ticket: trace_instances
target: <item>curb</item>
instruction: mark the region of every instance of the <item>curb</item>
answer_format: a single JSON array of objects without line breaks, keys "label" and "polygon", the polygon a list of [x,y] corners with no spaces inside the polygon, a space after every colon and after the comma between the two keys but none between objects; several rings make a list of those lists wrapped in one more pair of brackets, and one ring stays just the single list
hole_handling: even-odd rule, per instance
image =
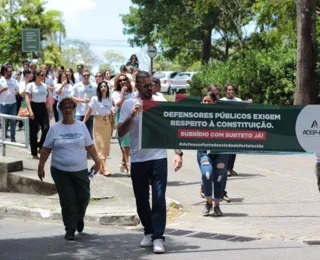
[{"label": "curb", "polygon": [[[137,226],[140,222],[139,218],[136,213],[116,213],[98,214],[98,215],[87,213],[84,220],[88,223],[103,225],[131,226]],[[31,208],[15,206],[9,206],[7,207],[0,207],[0,216],[21,217],[26,217],[35,219],[50,220],[63,220],[60,212],[53,211],[45,209],[37,208]]]},{"label": "curb", "polygon": [[183,205],[178,201],[174,200],[170,198],[166,197],[166,201],[167,207],[171,207],[181,210],[183,209]]}]

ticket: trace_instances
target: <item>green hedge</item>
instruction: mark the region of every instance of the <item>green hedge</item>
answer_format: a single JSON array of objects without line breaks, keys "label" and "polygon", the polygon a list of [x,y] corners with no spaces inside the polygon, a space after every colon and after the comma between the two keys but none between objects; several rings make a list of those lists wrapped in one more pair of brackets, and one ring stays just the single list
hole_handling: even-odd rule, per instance
[{"label": "green hedge", "polygon": [[228,83],[232,83],[238,87],[238,91],[237,96],[243,99],[252,98],[255,103],[272,104],[293,104],[295,90],[296,70],[296,48],[292,48],[285,45],[281,45],[268,50],[265,49],[260,51],[254,50],[246,51],[245,56],[231,59],[227,61],[214,61],[203,67],[200,72],[193,77],[188,93],[194,96],[200,96],[204,94],[208,86],[212,84],[216,84],[222,87],[221,91],[223,94],[223,87]]}]

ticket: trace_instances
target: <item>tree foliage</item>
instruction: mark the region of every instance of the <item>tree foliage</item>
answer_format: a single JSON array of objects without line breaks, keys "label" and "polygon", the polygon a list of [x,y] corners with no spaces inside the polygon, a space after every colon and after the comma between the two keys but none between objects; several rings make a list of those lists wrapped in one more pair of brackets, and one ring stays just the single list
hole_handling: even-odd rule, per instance
[{"label": "tree foliage", "polygon": [[91,46],[88,42],[80,40],[69,40],[65,42],[64,43],[62,49],[62,57],[63,63],[65,67],[69,67],[75,69],[77,65],[77,64],[81,63],[84,64],[87,69],[92,70],[92,68],[100,63],[100,58],[95,54],[91,48]]},{"label": "tree foliage", "polygon": [[[62,19],[62,15],[59,11],[53,10],[45,11],[44,4],[46,3],[42,0],[2,0],[0,3],[0,49],[0,61],[9,61],[13,63],[20,63],[23,58],[27,58],[29,54],[22,52],[22,29],[27,28],[39,28],[41,33],[41,42],[49,48],[44,47],[43,51],[48,53],[53,48],[53,44],[50,42],[54,34],[61,33],[65,36],[66,31]],[[55,51],[52,55],[57,55],[54,57],[50,57],[50,60],[60,60],[60,53]],[[43,57],[43,54],[39,53],[34,53],[34,58]]]}]

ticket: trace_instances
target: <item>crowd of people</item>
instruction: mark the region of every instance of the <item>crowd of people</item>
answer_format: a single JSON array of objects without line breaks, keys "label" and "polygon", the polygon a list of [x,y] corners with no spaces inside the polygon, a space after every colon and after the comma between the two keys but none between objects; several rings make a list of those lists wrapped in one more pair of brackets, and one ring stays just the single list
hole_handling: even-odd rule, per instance
[{"label": "crowd of people", "polygon": [[[92,158],[95,163],[90,172],[99,173],[108,177],[112,174],[105,160],[110,154],[110,144],[113,131],[117,127],[119,146],[123,155],[118,170],[131,177],[139,217],[144,228],[144,236],[140,246],[144,247],[153,246],[154,253],[164,253],[164,233],[166,222],[166,206],[165,197],[168,170],[166,149],[139,149],[139,119],[136,114],[141,110],[141,100],[167,101],[160,92],[161,87],[160,80],[151,76],[148,72],[140,71],[137,56],[132,54],[126,65],[121,66],[118,74],[111,80],[111,71],[96,72],[94,81],[90,80],[91,72],[82,64],[78,64],[76,74],[72,68],[56,67],[51,64],[38,66],[28,61],[23,61],[23,68],[14,73],[12,65],[8,63],[1,66],[0,93],[0,114],[18,115],[22,110],[27,111],[24,115],[29,117],[31,157],[39,160],[38,174],[41,181],[45,176],[44,165],[52,152],[51,173],[59,194],[67,240],[75,240],[75,231],[82,232],[84,227],[83,220],[90,196],[90,185],[87,166],[87,158]],[[238,174],[233,170],[235,155],[216,154],[209,151],[197,151],[197,160],[201,175],[201,196],[207,200],[202,214],[206,216],[212,213],[217,216],[222,216],[220,201],[230,202],[226,189],[227,177]],[[220,88],[214,85],[210,86],[202,100],[203,104],[214,105],[218,99],[229,101],[242,101],[235,97],[235,86],[228,84],[225,88],[225,97],[220,99]],[[3,126],[3,131],[8,132],[9,124],[11,142],[15,142],[16,123],[14,119]],[[183,151],[175,150],[174,163],[174,171],[179,170],[182,166]],[[149,184],[152,190],[152,210],[149,201]],[[56,123],[50,127],[50,119],[54,119]],[[18,122],[19,130],[23,127],[22,122]]]}]

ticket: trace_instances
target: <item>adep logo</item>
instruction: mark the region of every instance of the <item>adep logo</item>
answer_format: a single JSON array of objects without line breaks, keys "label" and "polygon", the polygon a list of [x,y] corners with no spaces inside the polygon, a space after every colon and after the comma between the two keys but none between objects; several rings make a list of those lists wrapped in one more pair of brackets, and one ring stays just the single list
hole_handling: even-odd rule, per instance
[{"label": "adep logo", "polygon": [[311,128],[319,128],[318,124],[316,120],[315,119],[312,123]]},{"label": "adep logo", "polygon": [[[307,129],[308,130],[303,130],[303,133],[301,134],[306,135],[315,135],[320,134],[320,131],[315,130],[311,130]],[[317,129],[319,128],[318,124],[316,120],[315,119],[312,123],[310,128],[312,129],[317,128]]]},{"label": "adep logo", "polygon": [[306,151],[311,152],[315,152],[319,151],[320,143],[320,128],[318,122],[320,122],[320,105],[307,105],[302,109],[297,118],[296,123],[296,133],[297,139],[302,148]]}]

